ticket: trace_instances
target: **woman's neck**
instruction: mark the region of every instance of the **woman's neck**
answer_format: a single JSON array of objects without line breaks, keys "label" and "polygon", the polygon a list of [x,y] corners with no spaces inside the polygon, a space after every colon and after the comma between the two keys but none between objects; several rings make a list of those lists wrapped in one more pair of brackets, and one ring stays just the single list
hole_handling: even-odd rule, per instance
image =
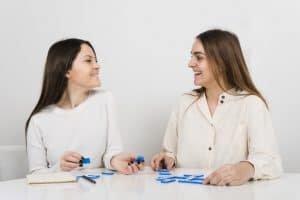
[{"label": "woman's neck", "polygon": [[211,116],[213,116],[216,108],[217,107],[220,94],[224,92],[217,84],[215,85],[210,87],[206,87],[205,89],[205,93],[209,109]]},{"label": "woman's neck", "polygon": [[85,101],[89,94],[89,90],[78,89],[73,89],[69,87],[65,90],[65,91],[62,97],[57,104],[60,107],[66,109],[72,109],[76,107],[84,101]]},{"label": "woman's neck", "polygon": [[205,91],[206,97],[208,101],[214,102],[218,102],[218,101],[220,94],[224,92],[220,87],[212,87],[210,88],[206,88]]}]

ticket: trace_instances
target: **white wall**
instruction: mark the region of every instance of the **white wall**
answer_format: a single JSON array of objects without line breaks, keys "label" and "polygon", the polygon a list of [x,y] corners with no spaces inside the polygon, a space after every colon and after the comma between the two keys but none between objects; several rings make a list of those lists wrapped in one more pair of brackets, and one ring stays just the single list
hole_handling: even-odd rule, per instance
[{"label": "white wall", "polygon": [[24,123],[36,102],[40,92],[43,68],[47,51],[52,43],[62,38],[77,37],[90,40],[95,47],[102,65],[102,74],[103,88],[111,90],[117,99],[120,125],[126,149],[145,155],[148,159],[159,150],[165,127],[172,107],[176,102],[180,94],[193,88],[193,75],[187,67],[191,45],[196,34],[211,28],[223,28],[235,32],[239,37],[254,80],[269,101],[275,127],[278,134],[281,151],[286,171],[300,171],[299,142],[300,136],[298,132],[299,114],[299,72],[300,62],[299,57],[300,35],[299,17],[300,4],[298,0],[274,1],[263,1],[259,0],[245,1],[210,1],[196,0],[190,1],[158,0],[144,1],[140,0],[106,1],[97,0],[93,1],[57,0],[46,1],[33,0],[21,1],[12,0],[1,2],[0,11],[0,89],[1,93],[0,116],[0,145],[17,144],[24,144]]}]

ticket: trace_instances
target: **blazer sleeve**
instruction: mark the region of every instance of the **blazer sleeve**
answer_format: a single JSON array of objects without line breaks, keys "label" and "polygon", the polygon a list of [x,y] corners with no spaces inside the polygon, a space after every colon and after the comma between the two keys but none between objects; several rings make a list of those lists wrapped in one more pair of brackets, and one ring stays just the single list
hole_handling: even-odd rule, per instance
[{"label": "blazer sleeve", "polygon": [[247,129],[248,133],[248,161],[254,165],[255,170],[254,179],[271,179],[279,177],[283,172],[281,159],[278,148],[277,139],[273,127],[270,114],[265,104],[259,97],[255,96],[248,96],[249,100],[247,106],[247,119],[248,125]]},{"label": "blazer sleeve", "polygon": [[162,152],[166,154],[168,156],[172,158],[176,161],[177,148],[178,134],[178,121],[179,106],[177,105],[178,106],[174,107],[171,113],[164,136],[163,141],[162,148]]}]

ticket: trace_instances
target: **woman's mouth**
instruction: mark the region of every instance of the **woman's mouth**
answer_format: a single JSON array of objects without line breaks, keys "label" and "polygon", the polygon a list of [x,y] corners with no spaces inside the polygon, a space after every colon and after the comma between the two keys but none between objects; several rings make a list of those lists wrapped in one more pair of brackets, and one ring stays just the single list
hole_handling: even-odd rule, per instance
[{"label": "woman's mouth", "polygon": [[201,72],[194,72],[194,75],[195,77],[201,75],[203,73]]},{"label": "woman's mouth", "polygon": [[89,75],[93,77],[95,76],[99,76],[99,73],[93,73]]}]

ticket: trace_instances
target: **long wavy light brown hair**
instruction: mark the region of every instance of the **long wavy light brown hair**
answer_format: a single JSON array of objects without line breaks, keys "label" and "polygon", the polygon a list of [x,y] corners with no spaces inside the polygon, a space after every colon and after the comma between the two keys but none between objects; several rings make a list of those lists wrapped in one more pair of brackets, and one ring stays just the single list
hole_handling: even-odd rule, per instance
[{"label": "long wavy light brown hair", "polygon": [[[208,59],[208,62],[214,77],[219,87],[225,91],[231,88],[235,88],[236,91],[241,90],[246,91],[247,94],[242,95],[255,95],[262,99],[262,100],[268,108],[267,103],[265,99],[256,87],[254,83],[251,78],[249,71],[244,58],[238,37],[233,33],[226,31],[218,29],[211,29],[200,34],[195,38],[202,43]],[[196,91],[199,97],[205,92],[205,87],[193,90]],[[235,93],[232,95],[239,95],[241,94]]]}]

